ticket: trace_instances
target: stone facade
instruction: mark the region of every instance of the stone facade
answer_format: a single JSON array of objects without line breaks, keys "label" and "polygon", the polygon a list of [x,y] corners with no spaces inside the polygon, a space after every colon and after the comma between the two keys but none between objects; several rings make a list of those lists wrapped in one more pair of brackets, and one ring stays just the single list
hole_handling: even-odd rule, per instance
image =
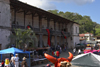
[{"label": "stone facade", "polygon": [[9,39],[11,25],[11,20],[10,22],[11,16],[10,9],[9,0],[0,0],[0,41],[1,47],[0,48],[2,49],[6,48],[5,47],[9,42],[8,37]]},{"label": "stone facade", "polygon": [[[15,24],[14,27],[17,25],[19,28],[24,29],[25,29],[27,25],[31,25],[32,26],[34,31],[35,31],[38,41],[38,43],[36,45],[40,47],[47,46],[48,46],[47,42],[48,38],[48,35],[46,29],[51,29],[51,27],[53,32],[52,37],[51,44],[56,45],[54,46],[59,45],[65,44],[66,46],[67,44],[67,48],[74,48],[75,46],[75,42],[76,44],[79,43],[79,35],[78,37],[79,31],[79,25],[75,23],[71,22],[68,23],[68,21],[66,22],[63,21],[63,22],[60,21],[59,23],[58,21],[54,19],[50,19],[50,17],[48,21],[48,17],[47,15],[44,19],[43,17],[41,18],[39,14],[40,13],[35,13],[35,15],[34,16],[28,12],[27,15],[24,14],[23,9],[21,9],[21,7],[19,7],[20,9],[16,9],[20,11],[18,13],[17,10],[15,14],[15,9],[11,9],[11,8],[15,8],[9,4],[9,0],[0,0],[0,25],[1,26],[0,29],[0,36],[3,36],[0,39],[0,44],[2,44],[2,49],[4,49],[6,45],[10,42],[8,39],[8,38],[10,34],[11,25],[14,24]],[[62,29],[64,32],[64,33],[67,38],[66,40],[61,33]],[[66,30],[65,32],[64,30],[65,28]],[[31,17],[33,16],[33,18]],[[14,22],[16,23],[13,23]]]}]

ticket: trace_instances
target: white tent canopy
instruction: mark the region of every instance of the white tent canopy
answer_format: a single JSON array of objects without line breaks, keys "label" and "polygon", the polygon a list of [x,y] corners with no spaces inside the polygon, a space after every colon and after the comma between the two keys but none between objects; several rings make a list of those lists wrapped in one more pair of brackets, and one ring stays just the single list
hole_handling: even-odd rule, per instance
[{"label": "white tent canopy", "polygon": [[76,56],[77,57],[73,58],[72,63],[74,65],[87,66],[100,67],[100,56],[92,53],[85,53],[87,54],[83,54]]}]

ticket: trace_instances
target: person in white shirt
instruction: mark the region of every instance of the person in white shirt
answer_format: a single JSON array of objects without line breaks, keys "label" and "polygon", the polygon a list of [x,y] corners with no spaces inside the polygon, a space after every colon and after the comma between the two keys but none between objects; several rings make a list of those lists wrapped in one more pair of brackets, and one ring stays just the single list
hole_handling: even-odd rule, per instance
[{"label": "person in white shirt", "polygon": [[79,48],[78,53],[79,54],[81,54],[81,50]]},{"label": "person in white shirt", "polygon": [[14,59],[15,65],[15,67],[19,67],[19,59],[18,54],[16,54]]},{"label": "person in white shirt", "polygon": [[74,56],[76,52],[76,51],[75,47],[73,50]]},{"label": "person in white shirt", "polygon": [[14,57],[12,53],[10,63],[11,63],[11,67],[14,67],[15,62],[14,64]]}]

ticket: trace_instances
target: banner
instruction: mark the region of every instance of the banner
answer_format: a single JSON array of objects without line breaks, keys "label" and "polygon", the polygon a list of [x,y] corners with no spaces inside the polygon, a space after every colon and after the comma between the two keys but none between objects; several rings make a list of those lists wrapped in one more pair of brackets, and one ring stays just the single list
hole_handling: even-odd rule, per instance
[{"label": "banner", "polygon": [[50,43],[50,33],[49,29],[46,29],[46,30],[48,33],[48,45],[51,46]]},{"label": "banner", "polygon": [[65,39],[67,38],[62,30],[61,34],[62,33]]}]

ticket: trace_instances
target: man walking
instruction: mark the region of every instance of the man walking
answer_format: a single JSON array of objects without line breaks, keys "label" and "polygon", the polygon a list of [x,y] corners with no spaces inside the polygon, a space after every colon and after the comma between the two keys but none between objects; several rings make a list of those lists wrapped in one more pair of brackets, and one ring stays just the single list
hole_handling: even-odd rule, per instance
[{"label": "man walking", "polygon": [[73,50],[73,54],[75,55],[76,51],[75,47]]},{"label": "man walking", "polygon": [[15,65],[15,67],[19,67],[19,59],[18,54],[16,54],[14,59]]},{"label": "man walking", "polygon": [[81,54],[81,50],[79,48],[78,53],[79,54]]},{"label": "man walking", "polygon": [[12,53],[10,63],[11,63],[11,67],[14,67],[15,62],[14,61],[14,57]]}]

